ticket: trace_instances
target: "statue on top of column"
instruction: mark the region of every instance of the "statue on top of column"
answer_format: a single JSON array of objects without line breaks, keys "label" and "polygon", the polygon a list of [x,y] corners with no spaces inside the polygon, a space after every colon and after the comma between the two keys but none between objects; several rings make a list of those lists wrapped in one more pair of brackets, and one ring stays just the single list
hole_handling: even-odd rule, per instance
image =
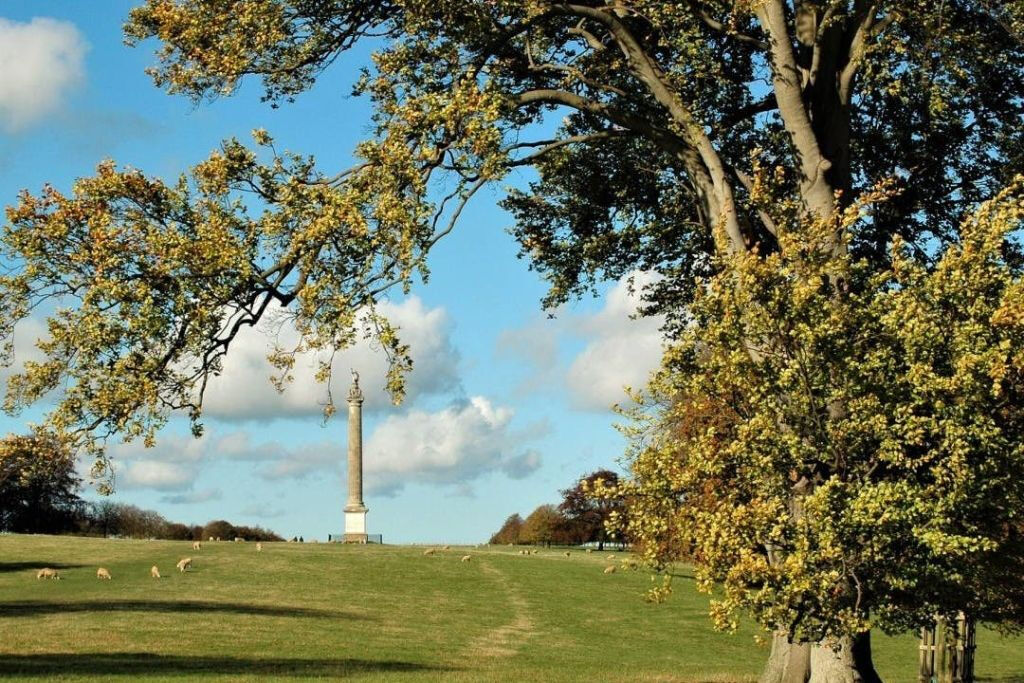
[{"label": "statue on top of column", "polygon": [[363,400],[363,394],[359,386],[359,374],[355,369],[351,369],[352,379],[352,385],[350,388],[348,396],[349,400]]}]

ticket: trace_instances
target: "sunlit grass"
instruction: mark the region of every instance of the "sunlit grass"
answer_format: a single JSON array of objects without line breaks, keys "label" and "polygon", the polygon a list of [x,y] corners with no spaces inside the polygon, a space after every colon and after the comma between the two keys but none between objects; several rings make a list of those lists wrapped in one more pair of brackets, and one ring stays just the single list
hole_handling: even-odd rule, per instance
[{"label": "sunlit grass", "polygon": [[[651,581],[646,573],[622,570],[604,576],[609,554],[549,551],[526,557],[509,548],[453,548],[428,557],[417,547],[267,543],[259,554],[252,543],[207,543],[197,552],[186,542],[107,540],[34,536],[0,536],[0,677],[70,680],[122,678],[126,680],[261,680],[290,677],[357,680],[696,681],[755,680],[768,651],[754,644],[752,627],[731,635],[712,632],[706,614],[706,599],[695,592],[685,570],[676,580],[674,596],[664,605],[646,604],[641,595]],[[1024,681],[1024,639],[1004,639],[984,629],[979,635],[979,675],[1004,681]],[[876,638],[876,662],[885,681],[916,681],[916,640]],[[36,580],[36,570],[44,565],[58,567],[63,581]],[[177,560],[193,556],[193,570],[183,575],[173,568]],[[99,565],[111,570],[112,581],[96,580]],[[156,563],[165,578],[150,579],[149,567]]]}]

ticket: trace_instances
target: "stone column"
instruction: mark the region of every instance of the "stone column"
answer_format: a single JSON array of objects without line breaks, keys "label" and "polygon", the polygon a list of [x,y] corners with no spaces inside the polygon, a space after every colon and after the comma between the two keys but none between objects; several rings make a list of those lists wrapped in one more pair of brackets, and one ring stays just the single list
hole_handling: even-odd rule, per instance
[{"label": "stone column", "polygon": [[345,525],[344,542],[352,542],[365,543],[367,539],[365,518],[368,510],[363,501],[362,476],[362,430],[361,409],[364,397],[358,383],[358,372],[352,371],[353,382],[348,395],[349,414],[348,419],[348,499],[345,508]]}]

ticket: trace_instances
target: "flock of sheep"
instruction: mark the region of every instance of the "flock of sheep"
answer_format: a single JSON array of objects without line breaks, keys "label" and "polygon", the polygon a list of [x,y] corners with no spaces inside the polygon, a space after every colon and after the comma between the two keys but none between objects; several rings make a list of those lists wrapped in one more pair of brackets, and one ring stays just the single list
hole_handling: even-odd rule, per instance
[{"label": "flock of sheep", "polygon": [[[61,579],[59,572],[52,568],[46,567],[39,570],[37,574],[37,579]],[[192,562],[192,557],[184,557],[175,565],[180,572],[184,572],[191,568]],[[109,580],[113,578],[108,569],[101,567],[97,569],[97,578]],[[518,555],[537,555],[541,552],[536,549],[520,549]],[[158,566],[154,565],[149,571],[152,578],[161,578]],[[603,571],[604,574],[613,574],[617,569],[615,565],[607,565]],[[437,552],[437,548],[428,548],[422,554],[426,556],[432,556]],[[193,541],[192,550],[201,550],[201,541]],[[472,561],[472,556],[467,554],[461,557],[461,562],[468,562]],[[256,552],[262,552],[262,543],[256,542]],[[448,551],[452,548],[446,544],[441,550]],[[563,551],[566,558],[571,556],[571,551]],[[243,538],[235,538],[234,542],[244,542]],[[585,549],[586,554],[591,554],[593,549]],[[610,554],[607,559],[614,559],[614,554]],[[221,539],[212,537],[210,541],[217,541]]]},{"label": "flock of sheep", "polygon": [[[37,580],[44,579],[60,580],[62,578],[57,570],[53,568],[43,567],[37,573]],[[190,569],[192,565],[192,557],[184,557],[176,564],[176,568],[183,573]],[[98,579],[112,580],[112,576],[109,570],[103,567],[98,567],[96,575]],[[157,565],[153,565],[150,569],[150,577],[160,579],[161,575]],[[194,541],[191,548],[196,551],[201,550],[202,545],[200,541]],[[262,552],[262,543],[256,542],[256,552]],[[235,542],[241,542],[245,539],[239,538],[234,538]],[[215,540],[212,536],[211,541]]]},{"label": "flock of sheep", "polygon": [[[519,555],[537,555],[541,553],[538,549],[520,549],[518,552]],[[604,574],[614,574],[617,570],[615,565],[607,565],[603,571]],[[436,554],[437,548],[430,547],[423,551],[423,556],[432,556]],[[461,558],[461,562],[468,562],[472,560],[472,555],[466,555]],[[571,551],[564,551],[564,557],[571,557]],[[615,554],[608,554],[607,559],[611,560],[615,558]],[[441,549],[445,551],[450,550],[450,545],[446,545]],[[594,551],[589,548],[585,549],[586,554],[590,554]],[[624,567],[630,560],[623,560]],[[514,544],[508,544],[510,547]]]}]

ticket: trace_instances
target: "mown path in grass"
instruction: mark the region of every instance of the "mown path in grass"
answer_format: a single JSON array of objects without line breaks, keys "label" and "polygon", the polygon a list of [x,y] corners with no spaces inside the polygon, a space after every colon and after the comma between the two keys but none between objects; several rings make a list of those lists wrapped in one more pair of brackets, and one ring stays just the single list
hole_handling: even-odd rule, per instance
[{"label": "mown path in grass", "polygon": [[[730,636],[710,630],[705,597],[696,594],[685,571],[676,580],[674,596],[665,605],[648,605],[640,597],[650,582],[648,573],[621,570],[604,576],[603,567],[619,562],[606,554],[542,550],[540,555],[520,556],[512,548],[454,548],[426,557],[420,547],[266,543],[260,554],[252,543],[207,543],[197,552],[187,542],[139,541],[0,535],[0,678],[45,680],[234,681],[287,679],[509,681],[726,681],[755,679],[768,652],[754,644],[749,626]],[[1024,639],[1005,639],[984,629],[979,635],[979,675],[1004,683],[1024,683]],[[916,641],[909,637],[876,639],[876,660],[885,681],[916,681]],[[63,581],[36,580],[40,566],[58,567]],[[193,570],[182,575],[173,568],[179,558],[193,556]],[[96,580],[99,565],[110,569],[112,581]],[[157,564],[165,578],[150,579],[149,567]]]}]

